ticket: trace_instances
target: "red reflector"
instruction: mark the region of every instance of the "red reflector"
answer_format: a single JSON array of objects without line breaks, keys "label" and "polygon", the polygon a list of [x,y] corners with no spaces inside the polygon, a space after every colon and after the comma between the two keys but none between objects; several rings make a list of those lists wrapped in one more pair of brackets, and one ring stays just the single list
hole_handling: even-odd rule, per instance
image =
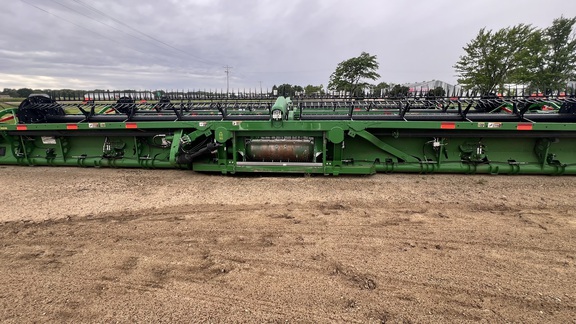
[{"label": "red reflector", "polygon": [[138,128],[136,123],[126,123],[125,128],[129,129],[133,129]]},{"label": "red reflector", "polygon": [[517,130],[532,130],[533,126],[532,124],[518,124],[517,126]]},{"label": "red reflector", "polygon": [[452,122],[447,122],[445,123],[441,123],[441,129],[454,129],[456,128],[456,124]]},{"label": "red reflector", "polygon": [[73,130],[78,129],[78,125],[74,124],[67,124],[66,128],[69,130]]},{"label": "red reflector", "polygon": [[19,130],[27,130],[27,126],[25,125],[17,125],[16,129]]}]

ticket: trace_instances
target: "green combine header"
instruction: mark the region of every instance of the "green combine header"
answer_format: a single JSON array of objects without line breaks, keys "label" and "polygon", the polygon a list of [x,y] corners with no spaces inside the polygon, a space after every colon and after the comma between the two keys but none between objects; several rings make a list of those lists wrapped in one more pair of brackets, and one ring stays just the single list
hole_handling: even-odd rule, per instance
[{"label": "green combine header", "polygon": [[32,95],[16,107],[0,111],[0,164],[13,165],[160,168],[183,168],[201,172],[235,173],[246,172],[311,173],[328,175],[351,174],[372,174],[378,172],[520,174],[576,174],[576,97],[560,95],[545,97],[461,97],[439,98],[428,97],[363,99],[341,98],[301,99],[279,98],[201,98],[180,94],[153,98],[140,98],[135,94],[118,98],[57,98],[47,95]]}]

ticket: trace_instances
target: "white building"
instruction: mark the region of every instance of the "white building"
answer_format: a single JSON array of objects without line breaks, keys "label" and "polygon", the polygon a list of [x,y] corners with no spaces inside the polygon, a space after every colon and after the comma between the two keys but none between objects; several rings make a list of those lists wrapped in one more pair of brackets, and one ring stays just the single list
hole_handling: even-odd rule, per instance
[{"label": "white building", "polygon": [[451,96],[459,93],[462,91],[462,87],[457,85],[452,85],[440,80],[433,80],[429,81],[425,81],[412,83],[405,83],[401,85],[409,88],[409,94],[413,95],[423,94],[425,95],[429,91],[434,89],[440,87],[445,90],[447,96]]}]

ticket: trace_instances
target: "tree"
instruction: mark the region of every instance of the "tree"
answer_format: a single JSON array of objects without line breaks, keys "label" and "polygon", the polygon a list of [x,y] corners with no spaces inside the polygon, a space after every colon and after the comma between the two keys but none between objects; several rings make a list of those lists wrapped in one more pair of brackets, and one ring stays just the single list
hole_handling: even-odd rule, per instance
[{"label": "tree", "polygon": [[303,87],[298,85],[294,85],[293,88],[294,93],[291,95],[300,95],[304,92],[304,88]]},{"label": "tree", "polygon": [[277,87],[275,86],[272,88],[276,87],[279,96],[292,97],[298,94],[300,94],[305,91],[304,90],[301,86],[288,84],[283,84]]},{"label": "tree", "polygon": [[529,57],[527,65],[514,76],[514,81],[522,83],[527,83],[531,89],[538,90],[548,94],[555,90],[561,90],[566,87],[567,82],[571,80],[575,77],[576,65],[576,38],[573,33],[574,26],[576,23],[576,18],[567,18],[561,17],[554,20],[551,26],[543,30],[535,32],[530,44],[531,54]]},{"label": "tree", "polygon": [[166,91],[164,90],[156,90],[155,93],[155,99],[158,100],[165,96],[166,96]]},{"label": "tree", "polygon": [[16,89],[8,88],[4,88],[2,94],[7,95],[14,98],[14,97],[18,97],[18,94]]},{"label": "tree", "polygon": [[381,82],[376,85],[372,86],[371,89],[372,96],[377,97],[383,97],[385,93],[389,90],[390,86],[388,83],[384,82]]},{"label": "tree", "polygon": [[433,89],[428,92],[428,96],[433,97],[443,97],[446,95],[446,91],[443,87],[439,86]]},{"label": "tree", "polygon": [[408,96],[410,88],[406,86],[402,86],[402,85],[397,84],[393,86],[388,93],[388,96],[391,97],[404,97]]},{"label": "tree", "polygon": [[21,88],[16,91],[19,98],[26,98],[35,91],[31,90],[33,89],[25,88]]},{"label": "tree", "polygon": [[454,66],[459,76],[458,81],[466,90],[472,89],[477,91],[484,95],[503,89],[506,82],[526,64],[526,60],[530,55],[529,40],[533,39],[535,29],[529,25],[521,24],[516,26],[501,29],[495,32],[482,28],[479,32],[475,39],[470,42],[463,48],[466,54],[460,57],[459,61]]},{"label": "tree", "polygon": [[371,55],[363,51],[360,56],[349,59],[339,63],[335,71],[331,75],[328,87],[330,90],[343,91],[349,92],[352,95],[358,95],[361,90],[369,85],[365,80],[375,80],[381,76],[377,72],[379,64],[375,55]]},{"label": "tree", "polygon": [[304,91],[307,96],[313,95],[324,94],[324,89],[323,85],[318,86],[310,85],[306,85],[308,86],[304,87]]}]

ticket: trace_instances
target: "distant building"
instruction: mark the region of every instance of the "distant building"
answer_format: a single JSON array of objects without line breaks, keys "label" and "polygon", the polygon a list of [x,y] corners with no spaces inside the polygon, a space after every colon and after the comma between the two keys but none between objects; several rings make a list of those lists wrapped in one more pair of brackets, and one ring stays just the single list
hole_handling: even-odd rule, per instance
[{"label": "distant building", "polygon": [[462,87],[457,85],[452,85],[440,80],[433,80],[429,81],[425,81],[413,83],[405,83],[401,85],[409,88],[409,94],[413,95],[424,94],[424,95],[431,90],[435,89],[440,87],[446,91],[446,95],[449,96],[458,95],[462,91]]}]

